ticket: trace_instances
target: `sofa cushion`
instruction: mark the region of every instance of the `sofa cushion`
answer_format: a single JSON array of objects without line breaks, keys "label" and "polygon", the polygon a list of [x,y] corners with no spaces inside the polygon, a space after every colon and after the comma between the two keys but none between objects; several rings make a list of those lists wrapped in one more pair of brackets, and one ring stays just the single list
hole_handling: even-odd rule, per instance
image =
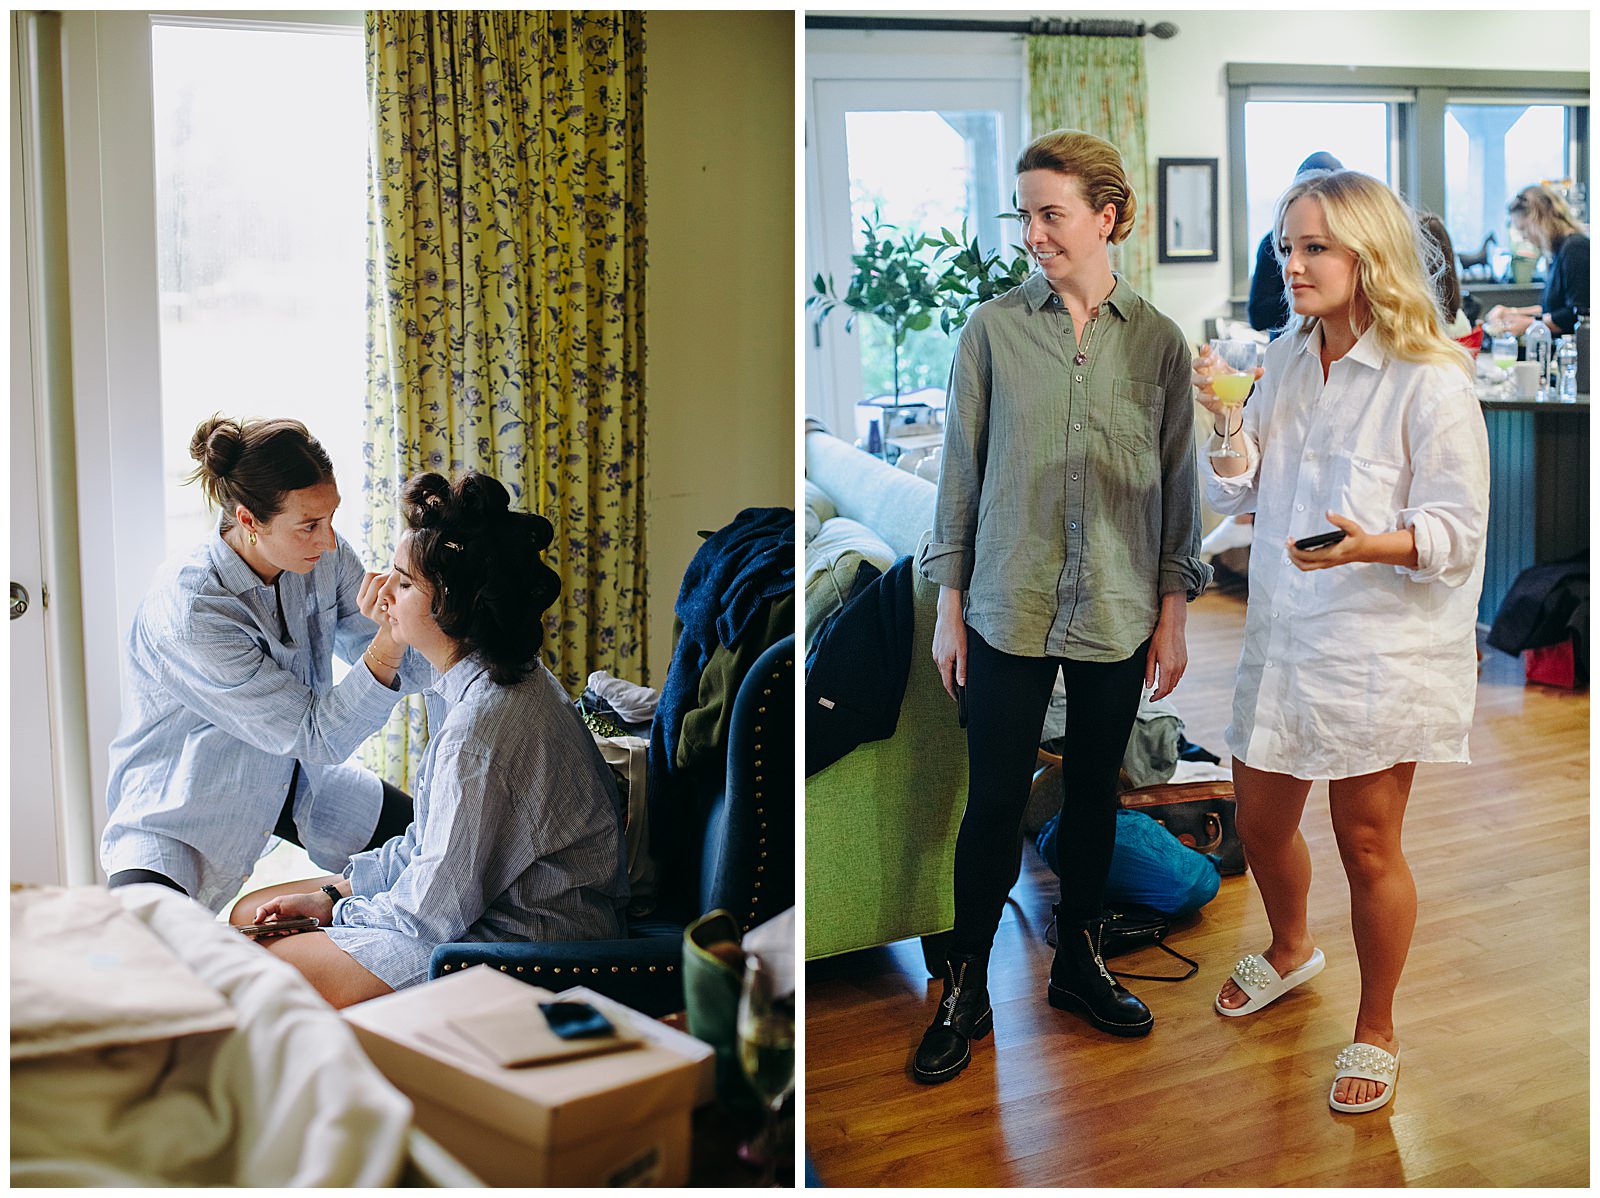
[{"label": "sofa cushion", "polygon": [[837,510],[832,500],[822,488],[809,480],[805,480],[805,544],[809,545],[825,523],[838,515]]},{"label": "sofa cushion", "polygon": [[886,571],[896,558],[894,550],[869,528],[849,518],[836,517],[825,522],[820,531],[807,545],[805,555],[805,640],[808,648],[816,630],[827,616],[841,608],[852,591],[859,566],[864,561],[870,562],[880,571]]}]

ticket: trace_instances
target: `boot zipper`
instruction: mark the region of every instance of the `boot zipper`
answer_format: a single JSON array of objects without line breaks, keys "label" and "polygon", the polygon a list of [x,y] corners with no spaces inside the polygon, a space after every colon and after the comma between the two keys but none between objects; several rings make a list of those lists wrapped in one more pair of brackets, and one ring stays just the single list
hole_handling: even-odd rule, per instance
[{"label": "boot zipper", "polygon": [[1105,967],[1103,960],[1097,947],[1086,928],[1083,933],[1097,968],[1106,982],[1114,987],[1116,983]]},{"label": "boot zipper", "polygon": [[946,1015],[943,1026],[952,1027],[953,1014],[964,983],[964,978],[968,963],[962,962],[959,976],[953,976],[951,993],[945,1001]]}]

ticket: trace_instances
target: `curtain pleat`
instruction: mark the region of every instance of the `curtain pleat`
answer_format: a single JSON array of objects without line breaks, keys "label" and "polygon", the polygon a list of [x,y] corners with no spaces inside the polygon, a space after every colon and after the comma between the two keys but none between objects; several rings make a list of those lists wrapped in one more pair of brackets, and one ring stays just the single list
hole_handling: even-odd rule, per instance
[{"label": "curtain pleat", "polygon": [[[541,512],[556,528],[547,558],[562,580],[562,597],[546,616],[545,662],[573,694],[595,668],[626,678],[643,678],[647,629],[644,527],[644,277],[645,273],[644,14],[635,12],[438,11],[370,11],[366,18],[367,84],[370,107],[366,534],[376,562],[392,556],[398,528],[398,488],[416,470],[489,472],[508,486],[515,507]],[[370,767],[401,786],[411,779],[427,735],[422,704],[404,702],[364,755]]]},{"label": "curtain pleat", "polygon": [[1156,204],[1147,149],[1145,118],[1147,95],[1142,38],[1126,37],[1030,36],[1027,41],[1030,137],[1060,128],[1073,128],[1102,137],[1118,148],[1137,201],[1134,231],[1122,245],[1111,247],[1113,267],[1142,295],[1150,297],[1151,268],[1155,258]]}]

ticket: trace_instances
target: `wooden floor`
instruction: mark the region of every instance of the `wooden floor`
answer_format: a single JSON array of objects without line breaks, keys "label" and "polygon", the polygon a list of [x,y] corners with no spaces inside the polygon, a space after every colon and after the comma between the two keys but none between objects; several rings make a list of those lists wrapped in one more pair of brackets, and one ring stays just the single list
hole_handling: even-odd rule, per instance
[{"label": "wooden floor", "polygon": [[[1182,984],[1130,983],[1156,1014],[1156,1029],[1144,1040],[1117,1040],[1045,1005],[1044,989],[1052,952],[1042,940],[1056,881],[1030,847],[999,932],[990,975],[996,1033],[976,1045],[970,1068],[949,1084],[925,1088],[910,1081],[909,1061],[938,995],[913,941],[811,964],[805,977],[805,1118],[807,1148],[823,1183],[833,1186],[996,1185],[1585,1186],[1589,1184],[1589,697],[1523,684],[1519,662],[1487,649],[1471,743],[1474,765],[1419,767],[1404,842],[1420,891],[1420,920],[1396,1005],[1403,1064],[1395,1100],[1381,1112],[1345,1117],[1326,1106],[1334,1056],[1350,1040],[1359,989],[1345,881],[1333,841],[1324,785],[1313,787],[1303,827],[1313,859],[1312,928],[1329,961],[1323,975],[1258,1016],[1227,1022],[1212,1010],[1213,997],[1240,955],[1267,945],[1267,924],[1250,875],[1225,880],[1218,896],[1171,943],[1202,964],[1198,976]],[[1175,693],[1190,739],[1221,753],[1244,610],[1242,596],[1209,593],[1191,606],[1189,673]],[[1176,963],[1153,949],[1115,963],[1132,972],[1160,973]]]}]

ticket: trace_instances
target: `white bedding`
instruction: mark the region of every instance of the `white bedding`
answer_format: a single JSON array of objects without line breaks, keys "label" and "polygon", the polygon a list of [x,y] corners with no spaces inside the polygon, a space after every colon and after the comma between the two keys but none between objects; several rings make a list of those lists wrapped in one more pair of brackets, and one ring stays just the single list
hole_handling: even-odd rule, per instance
[{"label": "white bedding", "polygon": [[[99,888],[30,890],[13,894],[12,959],[11,1181],[13,1185],[97,1185],[388,1186],[399,1178],[406,1156],[411,1104],[381,1077],[339,1015],[322,1001],[294,969],[253,944],[186,897],[159,885],[140,885],[109,892]],[[160,949],[142,950],[120,919],[134,919],[169,949],[181,968],[150,967]],[[64,965],[61,944],[64,927],[78,946]],[[231,1021],[214,1007],[218,995],[231,1012],[232,1027],[208,1031]],[[151,1040],[163,1016],[175,1016],[173,1027]],[[107,912],[107,897],[127,913]]]}]

